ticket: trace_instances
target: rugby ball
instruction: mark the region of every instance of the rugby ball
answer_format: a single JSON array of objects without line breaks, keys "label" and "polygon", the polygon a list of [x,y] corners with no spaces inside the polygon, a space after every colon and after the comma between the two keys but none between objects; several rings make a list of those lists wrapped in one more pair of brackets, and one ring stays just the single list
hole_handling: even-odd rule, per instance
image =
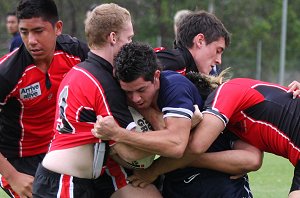
[{"label": "rugby ball", "polygon": [[[134,129],[138,132],[146,132],[154,129],[152,127],[151,125],[138,111],[133,108],[129,106],[130,107],[128,107],[130,111],[135,123],[136,123],[136,129]],[[135,169],[139,169],[139,168],[143,169],[147,168],[152,164],[154,160],[156,155],[151,155],[142,159],[133,161],[131,162],[127,162],[130,167]]]}]

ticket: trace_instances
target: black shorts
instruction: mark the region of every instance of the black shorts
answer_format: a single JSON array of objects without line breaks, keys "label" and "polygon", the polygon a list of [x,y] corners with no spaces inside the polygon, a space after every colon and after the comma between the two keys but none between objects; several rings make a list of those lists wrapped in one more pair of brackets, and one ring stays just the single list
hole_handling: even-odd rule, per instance
[{"label": "black shorts", "polygon": [[115,190],[110,176],[105,173],[97,179],[84,179],[70,176],[53,172],[45,168],[41,165],[39,165],[35,178],[33,185],[33,198],[54,198],[59,197],[70,198],[68,197],[77,198],[89,198],[98,197],[109,198]]},{"label": "black shorts", "polygon": [[300,160],[299,160],[294,169],[294,174],[292,183],[290,191],[291,192],[296,190],[300,190]]},{"label": "black shorts", "polygon": [[[14,158],[7,159],[10,163],[17,171],[33,176],[35,175],[37,168],[39,164],[43,159],[45,155],[46,154],[41,154],[33,156],[30,157]],[[14,191],[12,189],[8,183],[5,178],[0,175],[1,182],[0,183],[0,187],[11,197],[18,197]]]},{"label": "black shorts", "polygon": [[252,198],[253,196],[250,189],[247,175],[238,179],[230,179],[229,175],[215,171],[206,170],[198,169],[200,171],[184,176],[182,175],[178,177],[170,176],[166,175],[164,180],[162,193],[164,198],[219,198]]}]

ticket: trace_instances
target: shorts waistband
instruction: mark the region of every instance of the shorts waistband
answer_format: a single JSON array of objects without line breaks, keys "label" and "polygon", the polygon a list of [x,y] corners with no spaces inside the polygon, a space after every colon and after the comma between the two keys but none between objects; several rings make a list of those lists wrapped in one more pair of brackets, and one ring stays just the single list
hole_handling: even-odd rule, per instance
[{"label": "shorts waistband", "polygon": [[[56,173],[58,172],[54,172],[46,168],[40,163],[37,169],[37,173],[40,174],[41,174],[46,177],[50,177],[55,179],[60,180],[60,179],[63,175],[68,176],[69,176],[71,175]],[[73,182],[86,183],[90,183],[94,182],[94,179],[80,178],[73,176],[70,177],[73,177]]]}]

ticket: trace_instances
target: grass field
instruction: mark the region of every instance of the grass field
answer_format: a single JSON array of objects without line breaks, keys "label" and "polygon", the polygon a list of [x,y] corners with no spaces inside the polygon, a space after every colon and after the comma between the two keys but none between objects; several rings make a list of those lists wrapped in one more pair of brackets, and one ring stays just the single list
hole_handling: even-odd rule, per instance
[{"label": "grass field", "polygon": [[[288,194],[290,188],[293,172],[293,167],[288,160],[271,154],[265,153],[263,165],[261,169],[255,172],[249,174],[250,178],[250,183],[254,198],[286,198]],[[7,198],[4,192],[0,189],[0,198]]]},{"label": "grass field", "polygon": [[278,156],[271,154],[265,153],[263,164],[262,168],[255,172],[249,174],[250,178],[250,183],[253,194],[255,198],[284,198],[288,197],[288,194],[292,180],[293,172],[294,168],[288,160]]},{"label": "grass field", "polygon": [[9,198],[9,196],[7,196],[5,192],[1,189],[0,190],[0,198]]}]

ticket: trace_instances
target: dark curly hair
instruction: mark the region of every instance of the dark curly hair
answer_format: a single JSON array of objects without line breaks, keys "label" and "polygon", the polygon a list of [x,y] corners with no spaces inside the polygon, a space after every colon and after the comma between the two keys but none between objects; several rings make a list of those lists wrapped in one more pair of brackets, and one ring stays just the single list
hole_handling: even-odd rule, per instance
[{"label": "dark curly hair", "polygon": [[132,82],[140,77],[144,77],[144,80],[153,82],[154,76],[156,70],[161,70],[160,66],[155,53],[149,45],[137,42],[131,42],[133,43],[126,44],[121,48],[119,52],[115,58],[115,74],[118,79],[125,82]]}]

